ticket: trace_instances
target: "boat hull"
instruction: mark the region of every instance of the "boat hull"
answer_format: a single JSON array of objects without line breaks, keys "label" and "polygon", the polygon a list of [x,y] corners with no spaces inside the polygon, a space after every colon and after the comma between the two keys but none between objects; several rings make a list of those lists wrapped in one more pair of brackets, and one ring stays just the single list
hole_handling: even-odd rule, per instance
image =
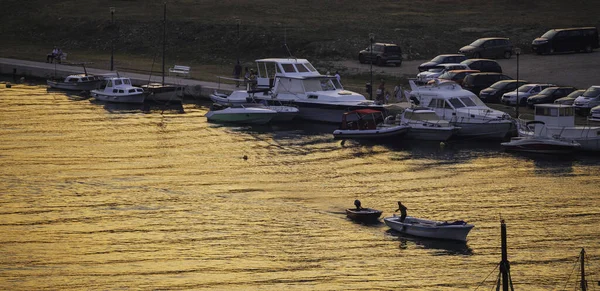
[{"label": "boat hull", "polygon": [[381,216],[382,212],[382,211],[374,209],[368,208],[364,208],[360,209],[346,209],[346,214],[349,219],[359,222],[379,222],[379,217]]},{"label": "boat hull", "polygon": [[145,99],[145,94],[141,92],[135,93],[137,94],[119,95],[110,95],[104,94],[100,92],[95,92],[97,91],[93,90],[92,89],[91,94],[96,100],[107,102],[120,103],[143,103]]},{"label": "boat hull", "polygon": [[291,101],[300,111],[298,117],[305,120],[329,123],[341,123],[343,113],[361,109],[372,109],[381,111],[385,111],[384,107],[380,105],[363,105],[359,103],[357,104],[332,104],[322,103],[304,102],[300,100]]},{"label": "boat hull", "polygon": [[149,85],[145,85],[141,86],[146,93],[146,101],[163,102],[182,102],[183,96],[183,86],[162,85],[158,84],[158,85],[151,84]]},{"label": "boat hull", "polygon": [[96,89],[97,89],[102,85],[104,81],[102,80],[98,80],[87,82],[72,82],[68,83],[49,80],[47,80],[47,85],[52,88],[57,89],[73,91],[90,91]]},{"label": "boat hull", "polygon": [[456,134],[457,137],[466,138],[491,139],[503,139],[510,135],[511,132],[514,127],[513,122],[509,120],[505,120],[501,121],[497,121],[484,123],[452,122],[451,124],[457,127],[460,127],[460,129]]},{"label": "boat hull", "polygon": [[571,141],[565,141],[547,138],[527,137],[519,137],[511,139],[509,142],[500,143],[505,149],[507,151],[513,151],[533,153],[553,154],[557,154],[570,153],[577,150],[581,147],[579,143]]},{"label": "boat hull", "polygon": [[407,139],[425,140],[434,141],[445,141],[449,139],[459,131],[459,127],[419,127],[410,125],[412,126],[407,133],[406,136]]},{"label": "boat hull", "polygon": [[349,129],[345,130],[339,129],[334,131],[333,134],[334,138],[339,139],[370,139],[395,138],[405,134],[409,131],[409,126],[397,126],[382,127],[375,129],[362,129],[364,130],[356,129]]},{"label": "boat hull", "polygon": [[205,115],[208,121],[212,122],[221,123],[251,124],[266,124],[270,122],[277,114],[277,112],[272,110],[261,108],[226,108],[219,110],[211,110]]},{"label": "boat hull", "polygon": [[400,222],[400,216],[384,217],[384,221],[387,226],[401,233],[421,237],[437,239],[461,241],[466,241],[469,233],[474,226],[463,222],[447,223],[428,220],[415,218],[413,217],[407,216],[404,222]]}]

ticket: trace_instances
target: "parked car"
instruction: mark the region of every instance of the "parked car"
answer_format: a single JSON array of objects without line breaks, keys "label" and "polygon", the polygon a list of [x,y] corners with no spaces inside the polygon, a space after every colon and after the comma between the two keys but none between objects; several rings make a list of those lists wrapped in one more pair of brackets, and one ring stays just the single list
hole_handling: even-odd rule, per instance
[{"label": "parked car", "polygon": [[507,105],[516,105],[517,95],[518,90],[519,105],[526,106],[528,97],[537,94],[546,88],[556,86],[555,84],[527,84],[521,86],[516,90],[504,94],[501,99],[501,102]]},{"label": "parked car", "polygon": [[576,98],[582,95],[586,90],[584,89],[578,89],[580,90],[575,90],[565,97],[558,98],[558,99],[553,102],[556,104],[569,105],[573,105],[574,102]]},{"label": "parked car", "polygon": [[502,97],[505,93],[510,92],[515,90],[522,85],[530,83],[528,81],[522,80],[502,80],[493,84],[489,87],[484,89],[479,93],[479,97],[482,101],[490,103],[500,103]]},{"label": "parked car", "polygon": [[[448,81],[452,81],[462,86],[463,81],[465,77],[466,76],[473,73],[478,73],[481,71],[475,70],[449,70],[440,75],[438,78],[441,82]],[[431,84],[432,81],[427,82]]]},{"label": "parked car", "polygon": [[477,95],[479,95],[480,91],[488,87],[496,82],[503,80],[511,80],[512,78],[506,75],[500,73],[487,72],[483,73],[474,73],[466,76],[463,82],[463,88],[472,92]]},{"label": "parked car", "polygon": [[527,106],[530,108],[534,108],[534,104],[538,104],[553,103],[557,99],[566,96],[577,89],[574,87],[566,86],[564,87],[549,87],[543,90],[539,93],[535,95],[531,96],[527,98]]},{"label": "parked car", "polygon": [[436,66],[432,68],[427,71],[418,73],[416,77],[416,84],[425,84],[429,81],[437,78],[444,73],[451,70],[465,70],[470,68],[466,65],[458,63],[448,63],[446,64],[441,64]]},{"label": "parked car", "polygon": [[367,63],[372,61],[375,64],[379,66],[384,66],[388,64],[393,64],[396,66],[400,66],[402,62],[402,53],[401,49],[398,45],[390,43],[374,43],[372,47],[372,52],[370,46],[365,49],[360,51],[358,57],[359,63]]},{"label": "parked car", "polygon": [[551,29],[538,38],[534,39],[532,43],[532,50],[538,54],[551,54],[557,52],[568,52],[573,51],[578,52],[583,51],[588,53],[600,47],[598,32],[597,27],[579,27],[575,28]]},{"label": "parked car", "polygon": [[500,65],[495,60],[487,59],[468,59],[460,63],[465,64],[471,69],[474,70],[478,70],[481,72],[493,72],[502,73],[502,69]]},{"label": "parked car", "polygon": [[488,38],[481,38],[476,40],[469,45],[462,47],[458,52],[468,57],[477,58],[498,58],[503,57],[507,59],[511,58],[513,51],[513,46],[508,38],[498,37],[492,37]]},{"label": "parked car", "polygon": [[586,115],[590,109],[596,106],[600,105],[600,86],[591,86],[579,97],[575,99],[573,104],[575,109],[575,112],[580,115]]},{"label": "parked car", "polygon": [[600,122],[600,106],[596,106],[592,108],[591,108],[588,116],[588,120],[591,121]]},{"label": "parked car", "polygon": [[419,72],[427,71],[428,70],[440,64],[451,63],[460,63],[468,58],[461,54],[443,54],[435,57],[429,61],[421,64],[418,68]]}]

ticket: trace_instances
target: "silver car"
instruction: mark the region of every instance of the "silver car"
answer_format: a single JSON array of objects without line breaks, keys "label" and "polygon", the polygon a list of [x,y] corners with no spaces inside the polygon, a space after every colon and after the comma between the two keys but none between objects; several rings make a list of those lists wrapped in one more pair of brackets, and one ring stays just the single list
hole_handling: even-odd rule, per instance
[{"label": "silver car", "polygon": [[527,84],[521,86],[516,90],[506,93],[501,97],[501,103],[508,105],[517,105],[517,94],[519,99],[519,105],[523,105],[523,106],[527,105],[527,97],[537,94],[546,88],[555,86],[557,85],[551,84]]}]

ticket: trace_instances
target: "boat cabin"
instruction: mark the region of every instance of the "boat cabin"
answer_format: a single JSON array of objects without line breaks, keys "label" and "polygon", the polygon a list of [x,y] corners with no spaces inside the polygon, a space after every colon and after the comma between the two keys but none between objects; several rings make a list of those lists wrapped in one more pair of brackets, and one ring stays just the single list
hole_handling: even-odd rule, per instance
[{"label": "boat cabin", "polygon": [[103,78],[99,76],[95,76],[82,74],[77,74],[79,75],[70,75],[65,78],[64,82],[67,83],[77,83],[86,82],[99,81],[103,79]]},{"label": "boat cabin", "polygon": [[312,65],[307,59],[279,58],[268,58],[266,59],[262,59],[256,60],[257,68],[257,83],[256,88],[258,89],[273,88],[275,77],[296,77],[317,76],[321,75]]},{"label": "boat cabin", "polygon": [[383,112],[377,110],[371,109],[360,109],[352,111],[346,112],[342,115],[342,121],[340,129],[345,130],[347,129],[352,130],[373,130],[377,128],[377,124],[381,123],[384,119]]},{"label": "boat cabin", "polygon": [[144,92],[142,88],[132,86],[131,82],[129,78],[119,77],[114,78],[108,78],[106,81],[105,86],[103,90],[105,93],[122,94],[127,94],[142,93]]}]

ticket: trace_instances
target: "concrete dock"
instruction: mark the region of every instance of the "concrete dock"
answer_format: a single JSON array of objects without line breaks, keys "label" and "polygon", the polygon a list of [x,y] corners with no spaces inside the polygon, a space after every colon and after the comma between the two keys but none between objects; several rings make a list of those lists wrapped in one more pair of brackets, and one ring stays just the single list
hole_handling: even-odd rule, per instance
[{"label": "concrete dock", "polygon": [[[5,75],[12,75],[16,77],[51,79],[49,78],[63,78],[69,75],[84,73],[83,65],[79,64],[69,64],[65,62],[62,64],[41,62],[4,58],[0,58],[0,74]],[[209,99],[209,94],[215,90],[226,93],[236,90],[235,85],[222,83],[201,81],[187,78],[170,76],[165,76],[165,83],[184,86],[184,93],[191,98],[204,99]],[[157,76],[131,72],[119,71],[119,75],[130,78],[133,84],[138,86],[151,82],[158,83],[162,83],[162,76],[158,75]],[[106,70],[86,67],[87,73],[97,75],[115,74],[117,72]]]}]

